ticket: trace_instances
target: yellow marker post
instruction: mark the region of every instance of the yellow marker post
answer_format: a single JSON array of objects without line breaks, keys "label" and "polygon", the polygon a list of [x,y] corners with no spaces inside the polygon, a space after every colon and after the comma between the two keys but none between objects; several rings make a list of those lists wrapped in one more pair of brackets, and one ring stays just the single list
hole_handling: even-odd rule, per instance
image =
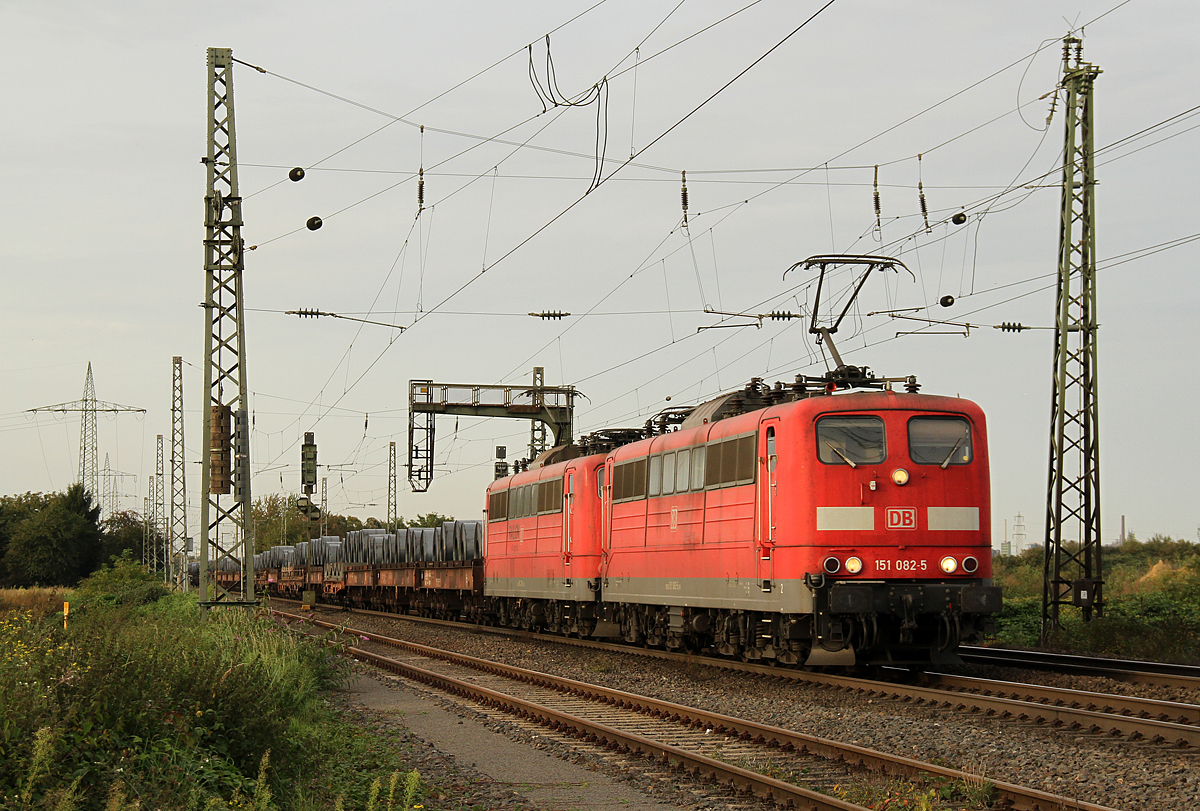
[{"label": "yellow marker post", "polygon": [[63,611],[64,617],[64,630],[67,630],[67,625],[69,610],[69,602],[64,602],[64,607]]}]

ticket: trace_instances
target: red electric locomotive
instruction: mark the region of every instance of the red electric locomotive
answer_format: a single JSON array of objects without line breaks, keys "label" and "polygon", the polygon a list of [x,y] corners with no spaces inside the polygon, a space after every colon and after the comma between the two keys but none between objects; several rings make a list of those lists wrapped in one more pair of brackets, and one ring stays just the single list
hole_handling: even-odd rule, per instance
[{"label": "red electric locomotive", "polygon": [[[911,377],[901,393],[863,369],[842,365],[824,378],[800,377],[794,386],[765,387],[756,379],[747,388],[674,415],[675,431],[660,421],[658,435],[623,443],[607,435],[548,452],[529,469],[497,480],[488,488],[484,613],[507,625],[792,664],[914,663],[955,661],[959,643],[977,640],[1001,605],[1000,589],[991,585],[990,501],[986,425],[981,408],[966,399],[921,394]],[[831,328],[816,326],[812,327],[832,348]]]},{"label": "red electric locomotive", "polygon": [[618,447],[612,451],[544,465],[493,482],[489,488],[485,590],[500,623],[684,649],[710,649],[744,658],[823,665],[873,661],[950,661],[959,642],[976,638],[1000,604],[1000,591],[991,584],[990,513],[985,419],[977,404],[956,398],[887,391],[817,394],[724,417],[784,389],[763,390],[758,384],[695,409],[678,430]]}]

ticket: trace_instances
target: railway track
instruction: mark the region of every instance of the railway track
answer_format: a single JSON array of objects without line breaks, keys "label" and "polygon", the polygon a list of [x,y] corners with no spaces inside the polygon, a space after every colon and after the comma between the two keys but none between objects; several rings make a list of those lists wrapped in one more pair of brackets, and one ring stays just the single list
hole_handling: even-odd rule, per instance
[{"label": "railway track", "polygon": [[[897,679],[887,681],[813,672],[594,641],[541,634],[505,628],[481,627],[477,630],[527,639],[624,653],[754,674],[770,678],[815,684],[872,698],[879,698],[979,714],[1022,723],[1031,723],[1075,733],[1084,732],[1200,752],[1200,705],[1063,689],[1030,684],[930,673],[924,674],[921,684],[909,683],[902,671],[895,671]],[[464,628],[462,623],[363,610],[370,615]]]},{"label": "railway track", "polygon": [[963,662],[1035,669],[1042,669],[1108,678],[1118,681],[1184,688],[1200,691],[1200,667],[1165,663],[1156,663],[1012,649],[964,647],[959,650]]},{"label": "railway track", "polygon": [[855,811],[861,807],[830,796],[830,788],[881,775],[924,783],[961,786],[964,798],[990,789],[994,808],[1101,811],[1102,807],[1007,783],[987,781],[964,772],[694,708],[440,650],[307,617],[276,612],[284,616],[348,634],[357,639],[401,651],[388,656],[356,644],[348,650],[353,657],[493,710],[499,710],[545,728],[546,734],[583,740],[587,745],[647,759],[789,807],[829,811]]}]

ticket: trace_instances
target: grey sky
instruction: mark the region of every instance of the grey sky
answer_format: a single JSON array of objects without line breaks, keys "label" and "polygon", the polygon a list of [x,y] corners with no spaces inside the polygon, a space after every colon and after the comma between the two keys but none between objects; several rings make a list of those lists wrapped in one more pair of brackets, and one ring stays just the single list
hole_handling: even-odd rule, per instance
[{"label": "grey sky", "polygon": [[[872,279],[839,346],[850,361],[889,376],[916,374],[927,392],[964,395],[990,415],[995,545],[1020,511],[1030,542],[1040,542],[1045,505],[1052,331],[1000,333],[992,323],[1052,326],[1062,114],[1046,126],[1067,28],[1086,23],[1084,59],[1098,65],[1096,147],[1105,147],[1200,105],[1197,11],[1191,2],[835,2],[721,93],[717,92],[824,5],[818,2],[539,2],[533,3],[244,2],[227,7],[146,2],[0,3],[6,33],[1,218],[0,494],[64,489],[77,476],[79,417],[27,416],[24,409],[78,399],[91,360],[99,399],[147,408],[146,418],[101,416],[99,459],[125,473],[123,507],[141,507],[158,434],[170,435],[171,356],[186,358],[189,504],[198,506],[201,389],[206,48],[217,45],[270,74],[235,68],[237,130],[248,253],[245,276],[255,495],[299,489],[299,439],[314,430],[334,512],[385,516],[388,441],[405,461],[407,380],[523,383],[535,365],[586,394],[575,431],[640,423],[663,406],[696,402],[760,376],[772,382],[824,369],[799,321],[696,332],[721,319],[702,310],[757,313],[805,307],[812,294],[790,264],[819,252],[890,253],[917,275]],[[1139,534],[1196,538],[1196,359],[1196,242],[1145,255],[1145,250],[1200,233],[1192,114],[1099,155],[1097,173],[1104,538],[1115,538],[1122,514]],[[400,513],[478,514],[495,444],[526,445],[527,424],[448,418],[438,422],[437,475],[428,494],[400,493]],[[529,78],[528,44],[544,83],[547,32],[559,89],[572,98],[607,78],[606,182],[582,199],[595,170],[597,107],[543,108]],[[895,335],[921,327],[867,312],[932,305],[920,315],[981,325],[969,334]],[[408,330],[281,314],[301,306],[410,326]],[[680,228],[680,171],[688,172],[689,229]],[[876,235],[871,185],[878,165],[882,228]],[[425,167],[425,210],[417,217],[416,170]],[[544,309],[574,314],[548,323],[523,314]],[[924,184],[931,229],[924,231],[916,184]],[[285,180],[292,165],[310,169],[300,184]],[[970,215],[962,227],[945,222],[959,209]],[[326,220],[317,233],[302,227],[315,214]]]}]

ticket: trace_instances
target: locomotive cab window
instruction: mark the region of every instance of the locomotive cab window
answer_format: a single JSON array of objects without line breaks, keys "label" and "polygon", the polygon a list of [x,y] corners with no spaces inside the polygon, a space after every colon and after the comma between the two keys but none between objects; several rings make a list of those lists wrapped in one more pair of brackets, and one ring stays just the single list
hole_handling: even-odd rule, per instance
[{"label": "locomotive cab window", "polygon": [[913,463],[942,466],[970,464],[973,458],[972,436],[969,421],[960,417],[913,417],[908,424],[909,453]]},{"label": "locomotive cab window", "polygon": [[883,462],[886,458],[885,424],[881,418],[872,416],[827,416],[818,420],[816,426],[819,461],[827,464],[856,466],[860,464],[875,464]]}]

